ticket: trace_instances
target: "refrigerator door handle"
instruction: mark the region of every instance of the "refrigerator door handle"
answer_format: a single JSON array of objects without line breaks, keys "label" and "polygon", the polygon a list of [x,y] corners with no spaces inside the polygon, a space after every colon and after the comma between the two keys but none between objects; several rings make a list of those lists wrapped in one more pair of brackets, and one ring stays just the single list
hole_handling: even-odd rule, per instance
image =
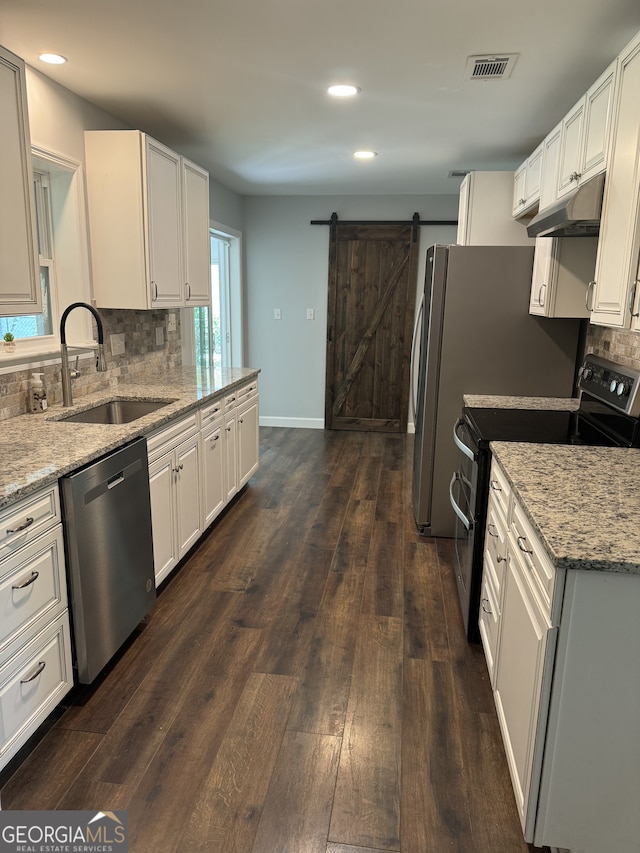
[{"label": "refrigerator door handle", "polygon": [[420,302],[414,325],[411,353],[411,380],[413,415],[415,424],[417,413],[417,389],[418,385],[416,372],[418,367],[417,362],[416,355],[418,332],[421,327],[421,323],[424,312],[424,294]]},{"label": "refrigerator door handle", "polygon": [[464,418],[458,418],[454,425],[453,432],[453,439],[455,444],[467,458],[475,462],[476,460],[476,455],[459,437],[457,433],[458,428],[464,424]]},{"label": "refrigerator door handle", "polygon": [[453,493],[454,484],[460,479],[459,475],[456,471],[452,477],[449,488],[449,496],[451,505],[455,513],[458,517],[467,531],[471,531],[472,522],[463,512],[456,502]]}]

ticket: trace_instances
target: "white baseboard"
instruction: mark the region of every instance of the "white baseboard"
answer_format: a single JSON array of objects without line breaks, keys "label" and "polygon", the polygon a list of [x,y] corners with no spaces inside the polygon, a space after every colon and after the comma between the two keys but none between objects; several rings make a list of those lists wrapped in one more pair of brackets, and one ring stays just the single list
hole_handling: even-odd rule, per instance
[{"label": "white baseboard", "polygon": [[415,434],[415,425],[413,422],[409,422],[407,426],[407,433],[410,434]]},{"label": "white baseboard", "polygon": [[300,428],[315,429],[324,429],[324,420],[315,418],[304,418],[276,417],[260,416],[259,421],[259,426],[276,427]]}]

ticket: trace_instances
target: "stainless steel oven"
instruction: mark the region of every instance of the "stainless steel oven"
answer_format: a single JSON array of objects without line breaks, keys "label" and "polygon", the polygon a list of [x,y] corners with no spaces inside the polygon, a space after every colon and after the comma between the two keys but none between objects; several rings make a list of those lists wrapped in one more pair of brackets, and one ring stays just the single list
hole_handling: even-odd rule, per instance
[{"label": "stainless steel oven", "polygon": [[457,467],[450,482],[450,502],[456,515],[455,536],[455,570],[464,623],[468,640],[479,641],[478,619],[491,459],[490,441],[523,441],[537,443],[573,444],[630,447],[640,447],[640,372],[592,355],[587,355],[579,372],[580,402],[575,411],[562,410],[509,408],[484,408],[464,407],[462,416],[454,425],[453,440],[459,452]]}]

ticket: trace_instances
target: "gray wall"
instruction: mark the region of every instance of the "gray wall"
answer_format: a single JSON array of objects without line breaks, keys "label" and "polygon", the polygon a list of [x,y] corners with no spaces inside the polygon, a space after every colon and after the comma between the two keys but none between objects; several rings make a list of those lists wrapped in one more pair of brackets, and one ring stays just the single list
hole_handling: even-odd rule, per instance
[{"label": "gray wall", "polygon": [[[339,219],[410,220],[417,211],[423,220],[457,220],[458,198],[457,191],[451,196],[335,196],[247,197],[244,203],[245,227],[245,300],[247,343],[247,365],[260,368],[261,423],[265,425],[298,426],[322,428],[324,424],[324,399],[329,227],[309,225],[311,220],[327,220],[335,210]],[[434,242],[455,242],[456,227],[421,227],[418,288],[423,280],[426,248]],[[306,320],[307,307],[315,310],[315,320]],[[282,320],[274,320],[274,308],[281,308]]]}]

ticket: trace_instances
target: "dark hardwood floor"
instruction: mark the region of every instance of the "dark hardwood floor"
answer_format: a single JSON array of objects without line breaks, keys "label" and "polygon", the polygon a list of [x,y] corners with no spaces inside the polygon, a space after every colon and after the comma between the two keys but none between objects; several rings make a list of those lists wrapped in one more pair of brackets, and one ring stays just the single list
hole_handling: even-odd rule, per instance
[{"label": "dark hardwood floor", "polygon": [[1,797],[3,809],[127,809],[132,853],[374,853],[379,850],[406,853],[515,853],[533,850],[522,838],[482,650],[465,642],[451,563],[451,541],[419,539],[410,512],[411,436],[261,428],[261,471],[160,591],[155,609],[95,685],[73,695],[32,751],[5,771]]}]

